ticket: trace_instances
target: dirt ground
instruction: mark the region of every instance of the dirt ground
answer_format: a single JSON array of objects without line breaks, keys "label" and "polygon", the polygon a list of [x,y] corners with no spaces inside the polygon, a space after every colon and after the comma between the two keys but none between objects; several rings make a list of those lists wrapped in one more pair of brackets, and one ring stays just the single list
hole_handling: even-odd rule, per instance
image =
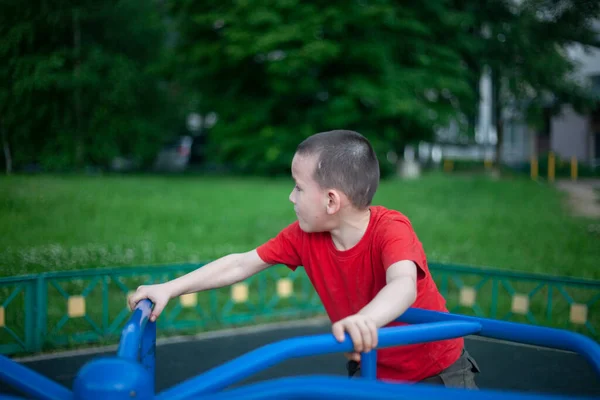
[{"label": "dirt ground", "polygon": [[568,193],[568,204],[573,214],[577,216],[591,218],[600,218],[600,179],[586,179],[577,181],[565,180],[557,181],[557,188]]}]

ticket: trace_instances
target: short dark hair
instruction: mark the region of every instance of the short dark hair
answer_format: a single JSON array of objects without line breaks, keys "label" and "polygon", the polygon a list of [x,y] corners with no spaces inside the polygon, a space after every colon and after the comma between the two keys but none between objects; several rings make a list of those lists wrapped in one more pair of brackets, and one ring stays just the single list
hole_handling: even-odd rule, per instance
[{"label": "short dark hair", "polygon": [[355,208],[362,209],[368,207],[371,203],[379,184],[380,174],[378,159],[369,141],[359,133],[347,130],[333,130],[312,135],[298,145],[296,153],[302,156],[317,156],[317,161],[313,178],[323,188],[334,188],[343,191]]}]

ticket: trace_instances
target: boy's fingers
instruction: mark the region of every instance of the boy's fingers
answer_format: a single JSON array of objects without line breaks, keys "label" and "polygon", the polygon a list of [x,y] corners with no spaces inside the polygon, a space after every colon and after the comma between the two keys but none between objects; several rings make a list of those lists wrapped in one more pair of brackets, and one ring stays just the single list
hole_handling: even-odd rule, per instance
[{"label": "boy's fingers", "polygon": [[150,317],[150,321],[153,322],[155,321],[162,312],[166,304],[160,303],[155,303],[152,313]]},{"label": "boy's fingers", "polygon": [[332,327],[332,332],[334,336],[338,342],[343,342],[345,337],[344,333],[344,329],[342,325],[339,323],[335,323]]},{"label": "boy's fingers", "polygon": [[349,323],[345,325],[345,329],[349,334],[353,342],[355,351],[360,352],[362,351],[363,347],[363,338],[361,332],[359,328],[356,324],[352,323]]},{"label": "boy's fingers", "polygon": [[376,324],[372,321],[368,321],[367,324],[370,330],[372,338],[372,348],[376,348],[378,345],[378,333]]},{"label": "boy's fingers", "polygon": [[129,303],[131,310],[133,310],[139,301],[146,297],[144,293],[139,291],[134,292],[129,298]]},{"label": "boy's fingers", "polygon": [[363,344],[362,351],[363,351],[367,352],[371,350],[373,340],[371,331],[369,327],[366,322],[359,322],[357,324],[360,331],[363,342]]},{"label": "boy's fingers", "polygon": [[135,308],[135,304],[138,302],[135,299],[135,293],[128,297],[128,304],[131,312]]}]

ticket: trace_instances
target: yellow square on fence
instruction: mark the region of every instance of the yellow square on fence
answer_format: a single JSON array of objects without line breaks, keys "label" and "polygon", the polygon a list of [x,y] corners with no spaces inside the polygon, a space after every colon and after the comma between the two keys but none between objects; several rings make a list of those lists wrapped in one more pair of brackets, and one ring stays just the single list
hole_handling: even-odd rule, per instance
[{"label": "yellow square on fence", "polygon": [[70,296],[68,299],[68,316],[72,318],[83,317],[86,313],[86,306],[85,297],[77,295],[75,296]]},{"label": "yellow square on fence", "polygon": [[472,307],[475,303],[476,297],[476,291],[475,289],[471,287],[466,286],[461,288],[460,293],[460,300],[459,298],[460,305],[468,307]]},{"label": "yellow square on fence", "polygon": [[245,283],[238,283],[234,285],[233,285],[231,290],[231,294],[232,300],[236,303],[242,303],[247,301],[248,299],[248,285]]},{"label": "yellow square on fence", "polygon": [[529,309],[529,298],[527,295],[519,294],[514,294],[512,300],[512,306],[511,308],[513,313],[520,314],[524,315],[528,313]]},{"label": "yellow square on fence", "polygon": [[198,299],[197,293],[190,293],[180,296],[180,302],[183,307],[194,307],[197,305]]},{"label": "yellow square on fence", "polygon": [[570,307],[570,322],[577,324],[585,324],[587,321],[588,307],[584,304],[573,303]]},{"label": "yellow square on fence", "polygon": [[4,327],[5,325],[5,311],[4,307],[0,306],[0,327]]},{"label": "yellow square on fence", "polygon": [[280,298],[286,298],[291,296],[293,292],[293,282],[288,278],[282,278],[278,280],[277,285],[277,293]]}]

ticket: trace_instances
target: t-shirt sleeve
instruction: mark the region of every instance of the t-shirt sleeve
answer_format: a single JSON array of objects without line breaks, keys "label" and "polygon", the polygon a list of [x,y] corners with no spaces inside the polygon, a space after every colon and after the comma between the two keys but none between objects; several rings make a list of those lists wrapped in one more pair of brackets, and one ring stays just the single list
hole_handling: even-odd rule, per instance
[{"label": "t-shirt sleeve", "polygon": [[302,264],[300,253],[303,237],[303,232],[296,221],[285,228],[276,236],[257,248],[257,252],[259,256],[265,263],[273,265],[276,264],[283,264],[293,270]]},{"label": "t-shirt sleeve", "polygon": [[424,278],[427,273],[427,266],[422,245],[418,239],[409,221],[400,218],[389,221],[382,227],[381,236],[381,242],[382,260],[383,266],[386,271],[390,266],[399,261],[406,260],[412,261],[416,264],[418,269],[417,274],[418,279]]}]

